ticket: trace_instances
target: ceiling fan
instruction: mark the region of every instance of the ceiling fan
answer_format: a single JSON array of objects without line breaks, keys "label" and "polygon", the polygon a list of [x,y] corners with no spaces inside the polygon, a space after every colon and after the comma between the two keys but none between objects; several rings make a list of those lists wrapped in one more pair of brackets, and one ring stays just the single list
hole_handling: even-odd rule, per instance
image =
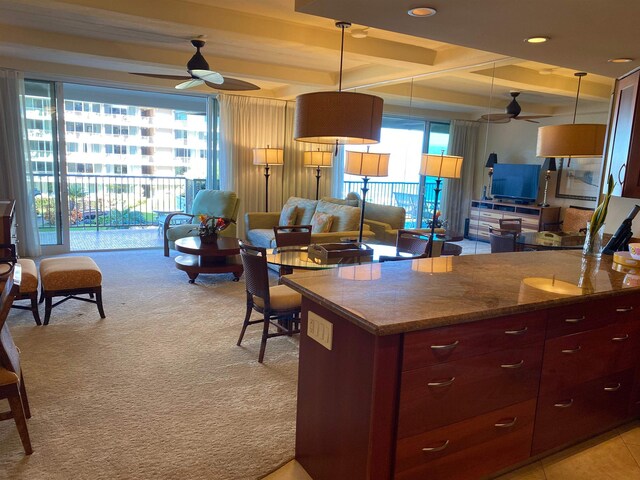
[{"label": "ceiling fan", "polygon": [[509,92],[513,100],[506,106],[505,113],[490,113],[481,116],[481,120],[492,123],[508,123],[511,119],[518,120],[522,120],[534,123],[539,123],[535,119],[546,118],[550,117],[547,115],[519,116],[521,108],[516,99],[520,94],[522,92],[514,91]]},{"label": "ceiling fan", "polygon": [[191,39],[191,44],[196,48],[196,52],[187,63],[187,70],[188,76],[139,73],[131,72],[129,73],[136,75],[154,78],[177,80],[184,80],[175,86],[175,88],[181,90],[190,88],[204,84],[214,89],[232,91],[242,91],[257,90],[261,89],[257,85],[238,79],[228,77],[224,77],[219,73],[209,69],[209,65],[199,50],[205,45],[205,41],[201,38]]}]

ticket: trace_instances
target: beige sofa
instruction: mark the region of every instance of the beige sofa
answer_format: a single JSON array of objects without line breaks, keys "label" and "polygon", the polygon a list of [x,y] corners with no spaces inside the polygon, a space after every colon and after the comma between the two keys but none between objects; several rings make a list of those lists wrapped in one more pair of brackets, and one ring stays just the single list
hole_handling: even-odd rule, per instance
[{"label": "beige sofa", "polygon": [[[296,197],[290,197],[283,208],[290,205],[296,205],[296,225],[310,225],[313,214],[317,211],[330,214],[334,217],[330,232],[312,234],[312,243],[336,243],[345,238],[358,238],[359,232],[360,209],[356,206],[350,205],[344,200],[330,201],[335,199],[325,198],[318,200],[313,200]],[[267,248],[275,247],[273,227],[279,225],[280,212],[246,212],[245,217],[245,225],[246,231],[245,236],[248,242],[256,246]],[[376,236],[365,223],[363,233],[363,241],[371,240]]]}]

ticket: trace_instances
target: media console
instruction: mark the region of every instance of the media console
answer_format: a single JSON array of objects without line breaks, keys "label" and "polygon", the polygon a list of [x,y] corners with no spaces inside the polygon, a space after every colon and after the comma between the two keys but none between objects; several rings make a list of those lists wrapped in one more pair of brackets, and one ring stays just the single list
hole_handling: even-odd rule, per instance
[{"label": "media console", "polygon": [[522,219],[522,230],[526,232],[535,232],[544,230],[543,225],[549,223],[555,223],[559,222],[560,207],[541,207],[534,205],[526,205],[490,200],[473,200],[471,203],[469,229],[469,238],[489,241],[489,227],[495,228],[499,228],[499,220],[506,218],[518,218]]}]

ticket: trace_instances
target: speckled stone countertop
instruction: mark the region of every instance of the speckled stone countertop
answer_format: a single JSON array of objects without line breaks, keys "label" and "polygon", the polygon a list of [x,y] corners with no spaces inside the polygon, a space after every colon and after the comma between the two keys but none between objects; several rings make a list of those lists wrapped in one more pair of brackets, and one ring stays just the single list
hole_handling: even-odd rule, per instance
[{"label": "speckled stone countertop", "polygon": [[640,292],[640,269],[618,269],[611,256],[604,256],[599,260],[583,257],[580,251],[539,251],[451,257],[367,264],[319,271],[299,271],[283,277],[284,283],[316,302],[376,335],[386,335],[467,322],[622,294],[633,291]]}]

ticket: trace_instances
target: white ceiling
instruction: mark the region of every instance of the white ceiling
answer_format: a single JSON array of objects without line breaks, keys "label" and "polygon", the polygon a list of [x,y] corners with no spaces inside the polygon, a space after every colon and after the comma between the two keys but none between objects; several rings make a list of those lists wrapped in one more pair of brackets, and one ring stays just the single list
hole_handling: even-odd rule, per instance
[{"label": "white ceiling", "polygon": [[[343,88],[374,92],[399,109],[427,109],[474,118],[489,111],[501,111],[510,100],[509,90],[523,91],[518,99],[525,114],[555,115],[573,111],[577,82],[573,75],[577,68],[591,73],[583,81],[580,98],[580,112],[607,112],[613,79],[631,70],[640,63],[617,65],[605,61],[612,56],[631,56],[640,60],[640,30],[631,23],[640,13],[640,3],[635,0],[617,0],[606,12],[592,0],[536,0],[433,1],[428,4],[439,9],[436,17],[416,20],[405,13],[411,2],[400,0],[233,0],[109,0],[0,0],[0,66],[23,70],[31,74],[95,82],[115,82],[169,90],[175,82],[134,76],[127,72],[182,74],[193,51],[188,39],[205,34],[208,43],[202,51],[212,68],[225,75],[257,83],[263,90],[248,94],[290,99],[303,92],[338,89],[340,30],[335,27],[333,18],[353,21],[355,28],[367,28],[368,38],[356,39],[346,34]],[[550,43],[535,46],[523,43],[523,37],[535,34],[550,35]]]}]

